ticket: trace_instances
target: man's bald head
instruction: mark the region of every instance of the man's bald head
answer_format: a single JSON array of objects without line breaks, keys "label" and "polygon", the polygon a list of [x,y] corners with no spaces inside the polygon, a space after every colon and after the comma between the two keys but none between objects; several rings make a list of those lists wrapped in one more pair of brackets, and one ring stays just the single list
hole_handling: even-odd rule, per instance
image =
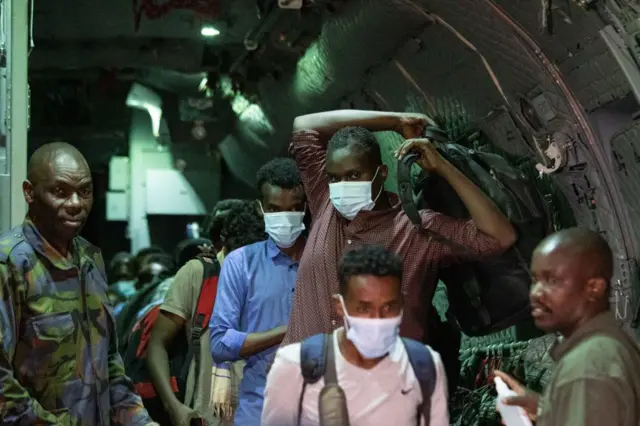
[{"label": "man's bald head", "polygon": [[574,227],[554,233],[543,240],[535,250],[541,252],[562,251],[570,253],[574,258],[582,273],[591,278],[597,277],[605,279],[608,283],[612,278],[613,274],[613,253],[607,241],[598,233],[588,228]]},{"label": "man's bald head", "polygon": [[78,234],[86,222],[93,204],[93,187],[90,169],[83,155],[72,145],[62,142],[54,142],[42,146],[36,150],[30,158],[28,165],[27,178],[23,183],[23,192],[29,208],[28,215],[38,230],[48,242],[54,246],[61,254],[66,255],[70,243]]},{"label": "man's bald head", "polygon": [[584,323],[609,308],[610,283],[613,275],[613,254],[608,244],[601,235],[594,231],[584,228],[570,228],[550,235],[538,245],[533,254],[531,268],[534,283],[531,289],[532,314],[538,327],[548,332],[559,332],[566,336],[571,334]]},{"label": "man's bald head", "polygon": [[27,179],[35,186],[44,179],[49,179],[53,168],[59,160],[67,160],[64,162],[75,163],[78,167],[89,169],[86,160],[80,151],[71,144],[64,142],[52,142],[41,146],[32,154],[29,160],[27,170]]}]

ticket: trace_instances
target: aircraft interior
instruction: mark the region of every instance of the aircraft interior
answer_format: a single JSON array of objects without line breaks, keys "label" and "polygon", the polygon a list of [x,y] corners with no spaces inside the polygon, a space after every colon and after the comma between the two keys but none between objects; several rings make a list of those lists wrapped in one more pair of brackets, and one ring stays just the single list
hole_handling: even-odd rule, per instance
[{"label": "aircraft interior", "polygon": [[[55,140],[70,142],[84,154],[91,168],[96,201],[82,235],[102,250],[105,260],[122,251],[134,253],[152,245],[171,251],[191,224],[201,222],[217,201],[229,198],[256,199],[256,170],[270,159],[287,155],[295,116],[336,109],[351,109],[423,113],[434,119],[441,133],[440,150],[465,163],[485,191],[495,191],[520,236],[512,262],[524,265],[519,272],[525,274],[533,246],[551,232],[578,225],[598,231],[612,247],[616,261],[610,308],[621,325],[633,336],[639,336],[640,186],[640,5],[636,0],[61,0],[0,0],[0,229],[4,232],[22,221],[26,210],[21,192],[29,155],[42,145]],[[554,338],[534,329],[527,314],[513,321],[484,329],[470,316],[466,325],[452,317],[446,283],[440,282],[434,298],[434,317],[440,328],[431,335],[446,360],[450,391],[451,425],[500,425],[489,384],[493,369],[519,370],[529,387],[543,389],[552,364],[546,352]],[[452,191],[407,164],[405,171],[392,154],[403,139],[393,132],[376,133],[389,174],[385,188],[412,200],[416,205],[465,217]],[[506,297],[481,284],[481,303],[503,303]],[[477,272],[490,283],[500,265]]]}]

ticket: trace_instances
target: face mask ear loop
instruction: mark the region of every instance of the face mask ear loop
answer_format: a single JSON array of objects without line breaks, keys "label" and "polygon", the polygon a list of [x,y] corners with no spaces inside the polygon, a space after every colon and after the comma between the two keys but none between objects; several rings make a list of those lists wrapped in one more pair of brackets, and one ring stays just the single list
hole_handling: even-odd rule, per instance
[{"label": "face mask ear loop", "polygon": [[336,295],[339,297],[340,301],[343,311],[343,321],[346,332],[347,331],[349,330],[348,320],[349,316],[345,305],[344,300],[341,294]]},{"label": "face mask ear loop", "polygon": [[[381,187],[376,197],[371,201],[375,204],[381,195],[383,191],[384,187],[384,185],[381,185]],[[372,177],[371,185],[373,189],[373,183],[378,174],[380,167],[379,165],[378,168],[377,168],[373,178]]]}]

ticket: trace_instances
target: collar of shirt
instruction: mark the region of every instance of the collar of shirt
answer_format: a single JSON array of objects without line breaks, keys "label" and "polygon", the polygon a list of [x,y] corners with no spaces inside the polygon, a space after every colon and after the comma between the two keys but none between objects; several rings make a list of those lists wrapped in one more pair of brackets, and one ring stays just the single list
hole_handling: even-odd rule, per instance
[{"label": "collar of shirt", "polygon": [[76,268],[87,260],[86,247],[78,241],[78,238],[73,238],[69,252],[72,256],[66,257],[59,253],[42,235],[38,230],[34,223],[28,217],[24,220],[22,228],[24,236],[26,240],[39,254],[43,256],[56,268],[60,270],[67,271]]},{"label": "collar of shirt", "polygon": [[274,241],[270,238],[268,238],[266,243],[267,253],[268,257],[273,260],[276,264],[280,263],[285,265],[298,264],[295,262],[276,245]]},{"label": "collar of shirt", "polygon": [[553,361],[557,362],[567,353],[581,342],[592,335],[603,331],[612,332],[618,332],[622,331],[616,321],[613,314],[609,311],[605,311],[591,319],[574,332],[569,338],[565,338],[559,337],[550,350],[549,353]]}]

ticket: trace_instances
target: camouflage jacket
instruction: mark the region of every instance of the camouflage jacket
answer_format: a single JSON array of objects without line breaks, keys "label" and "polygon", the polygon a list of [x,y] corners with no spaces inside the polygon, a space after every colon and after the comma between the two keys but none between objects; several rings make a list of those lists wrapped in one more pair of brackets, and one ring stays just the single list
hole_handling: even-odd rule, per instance
[{"label": "camouflage jacket", "polygon": [[106,294],[107,284],[103,261],[99,250],[81,237],[73,240],[71,252],[73,261],[62,256],[47,242],[28,219],[22,224],[0,237],[0,425],[118,425],[144,425],[153,424],[125,373],[122,360],[118,353],[113,319]]}]

